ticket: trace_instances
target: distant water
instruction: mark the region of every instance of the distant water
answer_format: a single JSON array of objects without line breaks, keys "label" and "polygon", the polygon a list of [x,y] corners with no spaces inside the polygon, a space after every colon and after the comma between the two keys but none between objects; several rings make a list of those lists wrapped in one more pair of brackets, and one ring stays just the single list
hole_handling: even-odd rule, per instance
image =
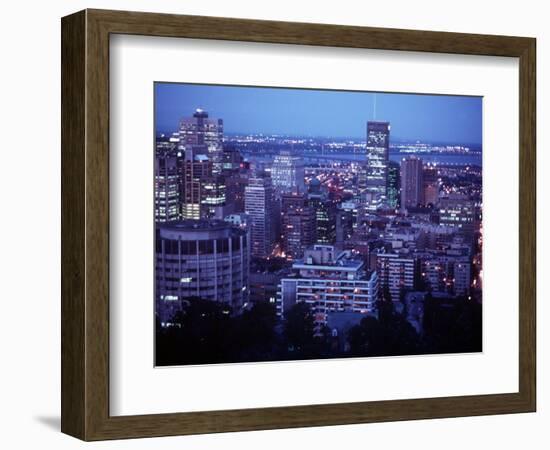
[{"label": "distant water", "polygon": [[[418,156],[425,162],[435,163],[447,165],[473,165],[482,166],[482,154],[466,155],[442,154],[420,154],[416,156]],[[399,162],[407,155],[403,154],[390,154],[390,160],[394,161]]]},{"label": "distant water", "polygon": [[[415,154],[425,162],[429,162],[446,165],[475,165],[482,166],[482,154],[475,154],[467,155],[445,154]],[[347,153],[341,154],[333,153],[335,154],[330,154],[310,156],[306,159],[317,159],[317,158],[330,160],[353,161],[365,161],[365,155],[359,154],[353,154]],[[398,153],[390,152],[390,160],[397,162],[399,162],[407,156],[413,155],[409,153]]]}]

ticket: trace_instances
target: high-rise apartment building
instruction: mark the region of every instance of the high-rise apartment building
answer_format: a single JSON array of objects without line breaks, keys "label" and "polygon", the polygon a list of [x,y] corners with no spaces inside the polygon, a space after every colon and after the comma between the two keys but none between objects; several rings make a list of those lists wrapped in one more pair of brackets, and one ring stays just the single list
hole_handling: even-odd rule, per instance
[{"label": "high-rise apartment building", "polygon": [[321,326],[326,324],[331,313],[340,313],[345,311],[366,314],[373,313],[378,296],[378,278],[376,272],[372,272],[365,269],[363,260],[351,258],[351,252],[340,252],[332,246],[324,245],[317,245],[306,251],[303,259],[296,262],[292,265],[295,277],[282,278],[277,299],[278,312],[282,315],[296,303],[304,302],[310,305],[314,313],[316,325]]},{"label": "high-rise apartment building", "polygon": [[424,204],[423,164],[421,159],[415,156],[410,156],[405,158],[401,162],[401,207],[404,209],[418,206]]}]

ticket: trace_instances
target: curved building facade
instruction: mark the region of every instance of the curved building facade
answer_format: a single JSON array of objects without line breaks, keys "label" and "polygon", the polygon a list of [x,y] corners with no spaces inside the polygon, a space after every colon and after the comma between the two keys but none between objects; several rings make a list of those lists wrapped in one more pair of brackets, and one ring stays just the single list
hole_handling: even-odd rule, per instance
[{"label": "curved building facade", "polygon": [[157,304],[157,315],[163,325],[169,323],[172,316],[188,298],[200,298],[224,303],[231,307],[234,312],[243,307],[248,300],[249,292],[249,239],[246,231],[235,227],[226,222],[217,220],[186,220],[160,225],[157,230],[156,243],[156,274],[155,293]]}]

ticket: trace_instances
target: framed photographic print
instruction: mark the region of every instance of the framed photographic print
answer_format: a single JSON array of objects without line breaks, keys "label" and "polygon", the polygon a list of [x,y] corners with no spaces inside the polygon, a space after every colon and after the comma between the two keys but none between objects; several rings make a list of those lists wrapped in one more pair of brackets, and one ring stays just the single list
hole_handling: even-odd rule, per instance
[{"label": "framed photographic print", "polygon": [[535,38],[526,38],[96,10],[87,10],[62,18],[62,431],[85,440],[95,440],[493,414],[536,411],[535,282]]}]

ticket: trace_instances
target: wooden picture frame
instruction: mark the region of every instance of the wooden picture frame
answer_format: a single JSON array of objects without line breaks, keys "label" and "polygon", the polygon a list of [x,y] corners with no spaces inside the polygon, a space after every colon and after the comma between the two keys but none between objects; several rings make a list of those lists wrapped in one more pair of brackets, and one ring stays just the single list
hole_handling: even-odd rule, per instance
[{"label": "wooden picture frame", "polygon": [[[87,10],[62,18],[62,376],[62,432],[86,440],[114,439],[390,421],[525,412],[536,411],[536,335],[535,331],[536,269],[536,167],[535,80],[536,40],[531,38],[343,26],[98,10]],[[519,391],[515,393],[265,408],[130,416],[109,416],[109,35],[118,33],[139,35],[391,50],[513,57],[519,58],[520,101],[518,107],[520,129],[519,140],[520,179],[519,198]]]}]

